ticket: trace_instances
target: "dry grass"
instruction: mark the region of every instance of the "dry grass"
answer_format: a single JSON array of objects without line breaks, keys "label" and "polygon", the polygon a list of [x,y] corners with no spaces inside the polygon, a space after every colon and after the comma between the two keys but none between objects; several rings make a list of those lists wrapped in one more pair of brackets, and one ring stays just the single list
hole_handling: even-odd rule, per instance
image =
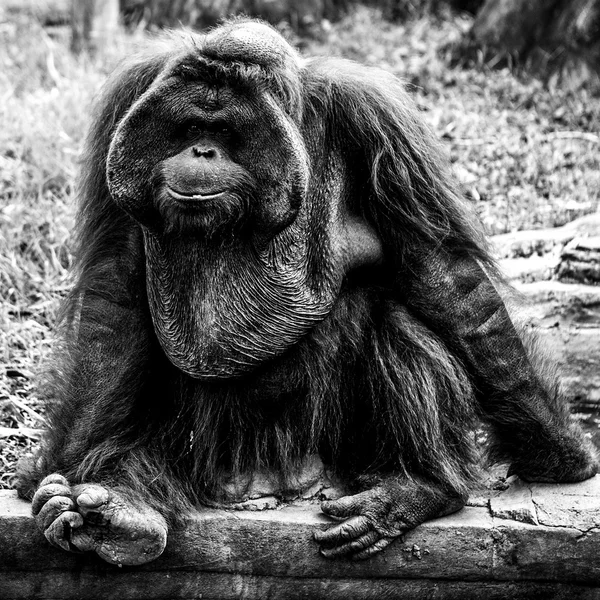
[{"label": "dry grass", "polygon": [[[310,52],[342,55],[390,70],[405,80],[410,86],[426,120],[446,142],[458,176],[464,183],[488,232],[493,234],[522,229],[558,226],[597,209],[600,197],[600,99],[583,90],[545,89],[539,81],[518,78],[508,69],[499,70],[450,68],[452,50],[471,23],[466,19],[430,21],[423,19],[400,26],[381,22],[373,12],[363,9],[333,32],[327,44],[309,46]],[[565,138],[555,137],[555,132],[568,132]],[[581,137],[581,133],[594,134]]]},{"label": "dry grass", "polygon": [[[39,427],[41,409],[33,391],[32,374],[38,372],[52,344],[52,331],[61,298],[68,288],[68,271],[71,261],[69,239],[73,226],[74,203],[73,198],[78,156],[87,124],[91,100],[124,47],[130,42],[125,39],[93,60],[86,57],[76,59],[68,51],[64,31],[52,37],[29,16],[13,17],[0,23],[0,415],[0,487],[8,487],[16,456],[31,445],[31,438],[16,431],[14,435],[2,428]],[[23,399],[32,410],[28,411],[21,406]]]},{"label": "dry grass", "polygon": [[[123,37],[93,59],[70,56],[63,33],[52,37],[29,17],[12,18],[0,24],[0,487],[9,487],[17,455],[32,446],[32,432],[22,428],[39,428],[44,413],[33,391],[33,373],[38,372],[52,344],[52,331],[60,299],[68,288],[68,270],[71,260],[69,237],[73,227],[74,185],[78,157],[92,99],[118,55],[125,53],[132,41]],[[468,25],[466,20],[440,21],[417,20],[404,26],[385,24],[373,11],[361,10],[332,30],[327,41],[306,43],[306,53],[342,55],[392,70],[409,83],[426,120],[447,143],[452,160],[489,233],[525,228],[558,225],[598,208],[600,189],[599,155],[600,100],[586,93],[544,88],[537,82],[518,79],[510,71],[450,68],[449,49]],[[563,139],[554,132],[568,132]]]}]

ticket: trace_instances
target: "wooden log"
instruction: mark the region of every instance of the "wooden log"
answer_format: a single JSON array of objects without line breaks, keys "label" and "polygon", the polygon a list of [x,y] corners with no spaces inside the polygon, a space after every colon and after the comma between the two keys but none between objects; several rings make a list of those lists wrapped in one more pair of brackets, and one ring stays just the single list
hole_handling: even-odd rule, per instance
[{"label": "wooden log", "polygon": [[575,238],[565,246],[561,254],[561,260],[557,274],[557,279],[565,281],[571,281],[581,283],[600,284],[600,235],[598,236],[583,238]]},{"label": "wooden log", "polygon": [[557,246],[561,247],[576,237],[587,237],[600,235],[600,214],[598,212],[575,220],[561,227],[536,230],[526,230],[493,236],[491,240],[495,255],[500,259],[505,258],[527,257],[536,254],[540,255],[550,252]]},{"label": "wooden log", "polygon": [[53,598],[58,599],[200,598],[225,600],[231,598],[326,598],[331,599],[396,598],[411,599],[538,598],[599,599],[600,590],[600,476],[582,483],[559,486],[536,484],[528,486],[513,477],[508,491],[495,493],[450,517],[433,520],[406,534],[383,553],[365,562],[323,559],[311,537],[314,530],[330,524],[314,502],[296,503],[277,510],[251,511],[200,510],[191,517],[184,528],[171,533],[165,554],[155,561],[138,568],[110,566],[94,556],[71,554],[52,548],[35,528],[28,504],[11,492],[0,492],[0,597],[4,600]]}]

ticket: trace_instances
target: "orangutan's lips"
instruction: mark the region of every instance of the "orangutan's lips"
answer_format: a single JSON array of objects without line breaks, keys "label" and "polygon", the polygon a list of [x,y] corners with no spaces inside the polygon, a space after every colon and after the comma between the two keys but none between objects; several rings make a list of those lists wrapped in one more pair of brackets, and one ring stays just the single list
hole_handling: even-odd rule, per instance
[{"label": "orangutan's lips", "polygon": [[204,202],[218,199],[224,196],[227,192],[227,190],[204,193],[198,192],[188,193],[179,191],[169,187],[167,189],[170,196],[177,201],[185,203]]}]

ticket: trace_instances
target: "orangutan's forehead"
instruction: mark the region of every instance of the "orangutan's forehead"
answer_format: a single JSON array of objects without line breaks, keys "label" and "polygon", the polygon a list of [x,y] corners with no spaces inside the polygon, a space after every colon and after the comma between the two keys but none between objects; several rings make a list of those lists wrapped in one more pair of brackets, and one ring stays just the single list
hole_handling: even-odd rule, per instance
[{"label": "orangutan's forehead", "polygon": [[201,40],[197,39],[178,56],[173,59],[167,69],[167,78],[173,76],[183,82],[198,82],[216,88],[207,93],[207,100],[222,102],[224,98],[223,94],[226,89],[247,99],[267,91],[279,99],[282,105],[290,114],[297,115],[300,109],[299,86],[300,58],[294,49],[276,32],[263,24],[253,23],[245,23],[224,28],[219,34],[210,34]]},{"label": "orangutan's forehead", "polygon": [[173,66],[170,75],[184,82],[201,84],[208,90],[207,94],[219,95],[228,89],[247,89],[270,79],[270,75],[263,70],[260,66],[251,64],[227,64],[209,59],[198,53],[191,53],[180,58]]},{"label": "orangutan's forehead", "polygon": [[266,69],[277,69],[288,70],[298,63],[299,55],[279,33],[265,23],[253,21],[244,21],[242,22],[234,22],[210,33],[204,38],[203,53],[210,58],[216,58],[229,62],[252,63]]},{"label": "orangutan's forehead", "polygon": [[230,104],[235,95],[230,86],[217,83],[200,81],[194,83],[193,99],[195,105],[209,111],[215,111],[220,110]]}]

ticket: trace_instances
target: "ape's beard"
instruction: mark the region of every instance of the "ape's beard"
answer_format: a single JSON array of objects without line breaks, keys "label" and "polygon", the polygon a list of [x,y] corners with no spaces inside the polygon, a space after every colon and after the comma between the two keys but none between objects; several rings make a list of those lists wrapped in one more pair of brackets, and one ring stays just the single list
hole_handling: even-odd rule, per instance
[{"label": "ape's beard", "polygon": [[161,217],[161,229],[165,235],[182,234],[200,236],[207,240],[213,241],[220,238],[230,237],[237,232],[248,219],[250,202],[247,194],[243,195],[236,192],[227,193],[215,199],[192,201],[188,205],[178,201],[171,197],[163,185],[155,194],[155,203]]}]

